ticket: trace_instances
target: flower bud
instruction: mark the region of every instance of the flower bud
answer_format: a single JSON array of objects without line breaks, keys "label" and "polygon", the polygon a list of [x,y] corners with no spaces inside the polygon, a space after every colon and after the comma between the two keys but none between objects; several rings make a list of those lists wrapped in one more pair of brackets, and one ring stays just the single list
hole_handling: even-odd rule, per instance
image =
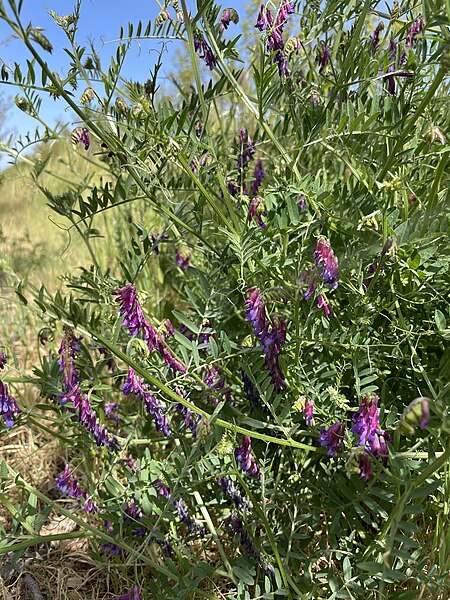
[{"label": "flower bud", "polygon": [[417,426],[422,430],[427,427],[429,419],[429,408],[428,404],[429,400],[427,397],[419,397],[412,401],[404,410],[400,420],[399,426],[400,432],[406,435],[414,435]]}]

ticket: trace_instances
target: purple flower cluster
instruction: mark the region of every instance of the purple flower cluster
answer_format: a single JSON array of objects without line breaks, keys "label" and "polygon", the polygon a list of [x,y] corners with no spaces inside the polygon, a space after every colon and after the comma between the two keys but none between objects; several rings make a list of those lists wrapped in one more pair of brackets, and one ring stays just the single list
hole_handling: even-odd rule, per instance
[{"label": "purple flower cluster", "polygon": [[[406,77],[408,78],[413,77],[413,73],[406,71],[400,71],[396,70],[396,66],[398,50],[398,45],[392,37],[391,39],[389,49],[389,60],[392,61],[388,68],[388,71],[384,78],[387,82],[387,88],[390,95],[396,95],[396,86],[395,77]],[[400,57],[399,61],[399,68],[403,65],[406,60],[406,54],[403,53]]]},{"label": "purple flower cluster", "polygon": [[[199,416],[195,413],[189,408],[179,402],[174,405],[174,409],[181,414],[184,418],[184,426],[191,431],[191,432],[195,440],[197,432],[197,428],[199,421]],[[184,397],[181,391],[177,387],[176,392],[179,396]]]},{"label": "purple flower cluster", "polygon": [[200,523],[194,518],[189,515],[187,508],[184,504],[183,500],[181,498],[174,501],[179,518],[181,522],[186,524],[188,532],[192,533],[196,536],[205,537],[206,533],[204,526]]},{"label": "purple flower cluster", "polygon": [[18,415],[21,411],[14,398],[15,397],[10,396],[9,393],[7,384],[0,380],[0,415],[3,419],[5,424],[8,428],[14,426],[14,415]]},{"label": "purple flower cluster", "polygon": [[255,218],[257,223],[261,229],[265,229],[267,226],[265,222],[263,221],[262,216],[267,216],[267,212],[264,201],[260,196],[254,196],[251,201],[247,218],[249,224]]},{"label": "purple flower cluster", "polygon": [[90,146],[90,139],[88,129],[79,127],[74,129],[71,136],[72,143],[75,145],[80,143],[84,146],[85,150],[88,150]]},{"label": "purple flower cluster", "polygon": [[253,506],[251,502],[245,497],[235,485],[229,476],[227,476],[218,478],[218,483],[221,488],[225,494],[227,494],[232,501],[235,505],[237,509],[241,510],[245,508],[251,509]]},{"label": "purple flower cluster", "polygon": [[370,39],[372,43],[372,49],[375,53],[378,48],[379,48],[380,44],[380,37],[381,33],[384,29],[384,23],[380,22],[375,29],[373,33],[370,37]]},{"label": "purple flower cluster", "polygon": [[252,139],[245,128],[242,128],[240,132],[240,144],[238,157],[236,165],[243,171],[246,170],[250,161],[253,160],[255,152],[255,145]]},{"label": "purple flower cluster", "polygon": [[194,46],[195,50],[200,57],[205,61],[210,70],[213,70],[216,64],[216,58],[212,50],[204,38],[203,34],[199,29],[195,29],[194,34]]},{"label": "purple flower cluster", "polygon": [[327,449],[327,454],[331,456],[337,461],[337,455],[343,448],[344,437],[346,426],[342,421],[337,421],[327,429],[322,427],[319,438],[319,442],[323,447]]},{"label": "purple flower cluster", "polygon": [[379,410],[377,406],[379,399],[377,395],[369,394],[362,398],[358,411],[353,415],[352,420],[354,425],[350,431],[359,436],[358,445],[363,447],[369,452],[376,457],[380,457],[385,466],[387,463],[388,453],[387,442],[391,442],[391,436],[379,427]]},{"label": "purple flower cluster", "polygon": [[220,24],[221,22],[220,31],[227,29],[231,22],[235,24],[239,23],[239,16],[236,10],[232,8],[227,8],[222,11],[220,18]]},{"label": "purple flower cluster", "polygon": [[171,436],[169,423],[166,414],[166,410],[157,400],[143,379],[136,376],[134,369],[129,366],[127,378],[122,388],[122,391],[125,396],[132,394],[136,397],[144,401],[146,412],[154,419],[157,430],[163,432],[169,439]]},{"label": "purple flower cluster", "polygon": [[77,354],[80,350],[80,343],[82,339],[82,336],[76,337],[72,329],[66,326],[63,327],[64,335],[61,341],[58,353],[60,356],[58,362],[61,372],[63,372],[63,379],[66,390],[73,388],[81,379],[75,365],[75,359]]},{"label": "purple flower cluster", "polygon": [[285,377],[278,362],[278,358],[285,343],[286,337],[286,325],[284,320],[280,317],[275,316],[270,319],[267,317],[265,303],[261,296],[259,288],[252,288],[246,291],[251,293],[245,303],[245,311],[246,315],[245,320],[250,322],[258,339],[263,347],[265,355],[265,363],[270,373],[277,392],[286,387]]},{"label": "purple flower cluster", "polygon": [[117,425],[119,424],[118,407],[118,403],[109,401],[105,403],[105,418],[108,418],[114,420]]},{"label": "purple flower cluster", "polygon": [[305,423],[310,426],[313,424],[313,420],[314,402],[311,398],[306,398],[303,410],[305,417]]},{"label": "purple flower cluster", "polygon": [[183,270],[187,270],[187,268],[192,265],[190,265],[191,253],[189,252],[185,252],[183,253],[180,249],[176,249],[176,264]]},{"label": "purple flower cluster", "polygon": [[406,47],[408,51],[412,49],[416,44],[417,42],[417,36],[423,32],[425,28],[425,21],[420,17],[414,21],[410,27],[407,34],[406,39]]},{"label": "purple flower cluster", "polygon": [[[330,242],[327,238],[320,236],[317,241],[316,248],[313,254],[315,261],[315,268],[311,268],[299,278],[299,283],[305,282],[309,285],[304,295],[305,299],[309,300],[314,293],[316,289],[317,284],[320,276],[323,281],[331,289],[336,289],[338,286],[338,259],[335,255]],[[322,308],[328,317],[331,312],[329,306],[323,294],[319,293],[317,297],[317,307]]]},{"label": "purple flower cluster", "polygon": [[214,396],[211,401],[214,407],[220,402],[219,397],[222,396],[228,403],[232,404],[234,400],[230,387],[228,386],[220,368],[216,365],[210,364],[204,364],[205,376],[205,384],[214,392]]},{"label": "purple flower cluster", "polygon": [[283,0],[275,18],[272,17],[271,12],[264,4],[261,5],[260,10],[255,27],[261,31],[268,31],[266,44],[268,51],[275,54],[274,59],[278,64],[279,74],[289,76],[289,70],[287,64],[287,58],[284,52],[285,46],[282,35],[285,24],[286,24],[288,15],[294,13],[294,6],[287,0]]},{"label": "purple flower cluster", "polygon": [[242,444],[235,449],[235,457],[237,461],[241,463],[242,469],[251,477],[260,477],[260,471],[259,467],[251,450],[251,440],[250,436],[243,435]]},{"label": "purple flower cluster", "polygon": [[165,342],[164,336],[155,330],[145,318],[140,304],[137,295],[135,286],[127,283],[124,287],[111,294],[118,296],[116,300],[120,305],[119,314],[124,317],[123,324],[128,330],[129,334],[134,336],[141,332],[144,339],[150,351],[157,350],[162,357],[166,365],[172,368],[174,374],[178,372],[185,373],[186,369],[173,355],[171,351]]},{"label": "purple flower cluster", "polygon": [[79,502],[84,498],[84,510],[89,513],[93,513],[98,511],[98,508],[92,500],[87,498],[87,492],[81,488],[77,481],[77,477],[72,472],[72,471],[67,463],[62,473],[55,479],[58,489],[69,496],[74,498]]},{"label": "purple flower cluster", "polygon": [[319,74],[323,71],[329,62],[331,57],[331,53],[330,49],[326,43],[326,42],[322,41],[317,49],[316,61],[319,65]]},{"label": "purple flower cluster", "polygon": [[264,559],[260,551],[255,546],[248,531],[245,527],[243,520],[239,517],[233,514],[226,521],[227,524],[231,525],[232,529],[235,534],[240,534],[240,544],[246,549],[248,556],[254,558],[259,566],[268,574],[273,574],[275,569]]},{"label": "purple flower cluster", "polygon": [[136,505],[134,499],[130,501],[126,501],[123,510],[123,520],[125,524],[130,525],[140,520],[142,516],[141,510]]}]

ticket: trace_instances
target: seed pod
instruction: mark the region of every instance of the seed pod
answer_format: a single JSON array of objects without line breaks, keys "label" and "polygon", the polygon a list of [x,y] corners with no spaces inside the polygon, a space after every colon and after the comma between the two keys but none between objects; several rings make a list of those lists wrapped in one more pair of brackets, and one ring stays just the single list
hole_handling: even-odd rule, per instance
[{"label": "seed pod", "polygon": [[406,435],[413,435],[417,427],[422,430],[426,428],[429,420],[429,405],[428,407],[429,398],[425,397],[419,397],[412,401],[404,410],[400,420],[399,426],[400,432]]},{"label": "seed pod", "polygon": [[39,28],[34,28],[36,29],[32,29],[30,34],[32,39],[37,43],[46,51],[50,53],[52,53],[53,47],[48,39],[41,33],[41,29]]}]

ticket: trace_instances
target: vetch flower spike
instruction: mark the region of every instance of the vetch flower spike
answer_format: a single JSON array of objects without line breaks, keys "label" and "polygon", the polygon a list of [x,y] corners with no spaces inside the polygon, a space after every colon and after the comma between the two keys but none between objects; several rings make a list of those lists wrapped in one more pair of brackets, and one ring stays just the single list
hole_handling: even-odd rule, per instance
[{"label": "vetch flower spike", "polygon": [[327,449],[327,454],[331,456],[337,461],[337,454],[342,450],[346,425],[342,421],[337,421],[327,429],[322,427],[321,434],[319,437],[319,442],[323,447]]},{"label": "vetch flower spike", "polygon": [[250,436],[243,436],[242,445],[235,449],[235,457],[237,461],[241,463],[242,469],[251,477],[260,477],[260,470],[252,453],[251,448],[251,440]]}]

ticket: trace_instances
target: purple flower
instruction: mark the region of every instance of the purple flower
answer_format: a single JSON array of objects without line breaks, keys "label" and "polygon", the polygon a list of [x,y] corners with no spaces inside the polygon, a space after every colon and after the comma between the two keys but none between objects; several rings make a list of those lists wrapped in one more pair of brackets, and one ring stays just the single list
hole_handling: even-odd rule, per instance
[{"label": "purple flower", "polygon": [[126,396],[132,394],[144,401],[145,408],[148,414],[154,419],[157,430],[163,432],[169,439],[171,436],[169,423],[166,414],[166,409],[160,404],[158,402],[143,379],[136,376],[134,369],[129,366],[127,378],[122,388],[122,393]]},{"label": "purple flower", "polygon": [[237,509],[241,510],[245,508],[251,509],[253,506],[251,502],[245,498],[240,491],[236,487],[234,483],[228,475],[224,477],[219,477],[217,481],[220,487],[221,487],[225,494],[227,494],[235,505]]},{"label": "purple flower", "polygon": [[266,175],[266,173],[263,169],[261,159],[258,159],[253,173],[253,179],[250,183],[251,192],[253,196],[257,196],[259,189],[261,185],[262,181]]},{"label": "purple flower", "polygon": [[216,58],[207,42],[206,42],[202,33],[199,29],[195,29],[194,34],[194,46],[195,50],[200,57],[205,61],[210,70],[213,70],[216,64]]},{"label": "purple flower", "polygon": [[338,260],[334,253],[330,241],[321,235],[317,240],[316,249],[313,255],[316,261],[316,265],[318,269],[321,269],[320,274],[326,284],[328,284],[331,289],[336,289],[338,286]]},{"label": "purple flower", "polygon": [[[194,438],[196,438],[197,428],[199,421],[199,416],[195,413],[189,408],[180,403],[176,403],[173,408],[184,417],[184,426],[191,431]],[[177,389],[177,394],[181,396],[181,394]]]},{"label": "purple flower", "polygon": [[337,421],[327,429],[323,428],[321,430],[321,434],[319,437],[319,442],[323,447],[327,449],[327,454],[331,456],[337,461],[337,453],[341,451],[343,447],[344,436],[346,427],[345,422]]},{"label": "purple flower", "polygon": [[425,28],[425,22],[420,16],[410,27],[407,34],[406,39],[406,46],[407,50],[411,50],[415,46],[417,42],[417,36],[420,35]]},{"label": "purple flower", "polygon": [[121,304],[119,312],[124,318],[123,325],[127,328],[130,335],[137,335],[140,331],[150,351],[157,350],[161,355],[166,365],[172,368],[174,373],[178,372],[185,373],[186,369],[173,355],[171,351],[165,342],[163,335],[157,333],[147,320],[144,317],[141,306],[137,298],[136,289],[132,284],[126,284],[124,287],[111,293],[118,296],[116,301]]},{"label": "purple flower", "polygon": [[242,469],[251,477],[260,477],[260,470],[253,455],[251,451],[251,440],[250,436],[243,436],[242,445],[235,449],[235,457],[237,461],[241,463]]},{"label": "purple flower", "polygon": [[232,514],[226,522],[227,524],[231,525],[233,532],[240,534],[240,544],[246,549],[248,556],[254,558],[259,566],[267,573],[270,574],[274,573],[273,567],[264,559],[260,551],[255,546],[248,531],[245,527],[242,519],[236,515]]},{"label": "purple flower", "polygon": [[270,320],[267,319],[266,314],[265,304],[261,296],[259,288],[252,288],[246,291],[251,293],[245,304],[246,320],[250,322],[263,348],[265,355],[265,363],[272,377],[276,390],[279,391],[286,386],[284,375],[279,365],[278,358],[286,339],[286,325],[284,321],[281,317],[274,317]]},{"label": "purple flower", "polygon": [[137,521],[142,517],[142,513],[140,509],[136,505],[134,499],[132,499],[131,502],[127,501],[125,503],[123,511],[123,520],[125,524],[131,524]]},{"label": "purple flower", "polygon": [[134,588],[127,593],[119,596],[114,600],[140,600],[139,591],[137,586],[134,587]]},{"label": "purple flower", "polygon": [[278,63],[279,73],[281,75],[289,76],[289,72],[287,64],[287,57],[284,53],[285,44],[282,35],[285,24],[286,24],[288,15],[293,13],[294,9],[289,0],[283,0],[279,10],[274,20],[269,9],[262,3],[255,27],[262,31],[268,31],[266,43],[267,48],[270,52],[275,53],[274,60]]},{"label": "purple flower", "polygon": [[183,499],[178,499],[174,502],[178,515],[181,522],[186,524],[189,533],[192,533],[197,536],[205,537],[206,533],[204,526],[200,523],[194,518],[189,515],[187,508],[184,504]]},{"label": "purple flower", "polygon": [[240,142],[239,153],[237,161],[237,166],[244,171],[247,167],[249,163],[253,158],[255,153],[255,147],[254,143],[252,139],[245,128],[242,128],[240,132]]},{"label": "purple flower", "polygon": [[215,397],[211,400],[215,407],[219,402],[219,398],[216,396],[223,396],[226,401],[230,403],[234,400],[230,389],[227,385],[225,379],[222,375],[222,371],[219,366],[205,364],[204,368],[206,375],[204,380],[206,385],[215,393]]},{"label": "purple flower", "polygon": [[21,411],[14,398],[14,397],[9,395],[8,388],[7,384],[0,380],[0,415],[3,419],[6,426],[8,429],[14,425],[14,415],[19,415]]},{"label": "purple flower", "polygon": [[358,411],[353,415],[352,420],[354,424],[351,430],[351,432],[359,436],[358,446],[366,446],[372,442],[379,423],[379,409],[377,408],[378,396],[372,394],[368,394],[362,398]]},{"label": "purple flower", "polygon": [[265,207],[263,199],[259,196],[255,196],[251,201],[248,214],[247,221],[250,224],[254,217],[257,223],[261,229],[265,229],[267,226],[262,219],[262,216],[267,216],[267,211]]},{"label": "purple flower", "polygon": [[317,50],[317,54],[316,61],[319,65],[319,73],[321,73],[325,68],[330,60],[331,56],[331,52],[329,48],[326,43],[323,40]]},{"label": "purple flower", "polygon": [[113,419],[117,425],[119,423],[118,408],[118,403],[116,402],[111,402],[109,401],[105,403],[105,417],[108,418]]},{"label": "purple flower", "polygon": [[391,436],[384,431],[380,429],[376,429],[374,433],[373,438],[369,443],[369,449],[374,456],[381,459],[385,467],[387,465],[388,453],[387,442],[391,442],[392,440]]},{"label": "purple flower", "polygon": [[161,480],[157,479],[151,484],[156,487],[159,495],[163,496],[164,498],[169,499],[170,497],[170,490],[168,486],[164,484]]},{"label": "purple flower", "polygon": [[322,294],[319,294],[317,300],[317,307],[319,308],[323,308],[324,312],[325,312],[326,316],[329,316],[331,312],[329,307]]},{"label": "purple flower", "polygon": [[380,35],[381,33],[384,29],[384,23],[380,22],[375,29],[370,39],[372,43],[372,49],[374,52],[379,48],[380,44]]},{"label": "purple flower", "polygon": [[191,254],[190,252],[186,252],[182,253],[180,249],[176,249],[176,264],[183,270],[187,270],[187,268],[192,265],[190,265]]},{"label": "purple flower", "polygon": [[67,463],[62,473],[55,479],[57,487],[63,493],[65,493],[69,496],[75,498],[79,500],[86,497],[87,493],[80,487],[77,481],[77,477],[73,474],[68,464]]},{"label": "purple flower", "polygon": [[90,141],[88,129],[79,127],[74,129],[71,136],[72,143],[75,145],[81,142],[84,146],[85,150],[88,150],[90,146]]},{"label": "purple flower", "polygon": [[6,354],[2,351],[0,349],[0,370],[2,370],[5,366],[7,362],[8,358]]},{"label": "purple flower", "polygon": [[302,211],[306,211],[307,207],[307,199],[303,195],[299,193],[297,196],[297,204],[298,208]]},{"label": "purple flower", "polygon": [[267,326],[266,309],[264,301],[262,298],[261,293],[259,288],[252,288],[246,291],[250,292],[250,296],[245,302],[244,306],[246,315],[245,320],[249,321],[254,330],[256,337],[261,337],[265,331]]},{"label": "purple flower", "polygon": [[222,11],[220,18],[221,25],[220,30],[227,29],[231,21],[235,24],[239,23],[239,18],[238,14],[236,10],[232,8],[227,8]]},{"label": "purple flower", "polygon": [[372,471],[372,466],[371,461],[369,455],[365,452],[361,452],[358,459],[358,473],[361,478],[367,483],[372,477],[373,472]]},{"label": "purple flower", "polygon": [[305,423],[310,426],[313,424],[313,420],[314,402],[311,398],[306,398],[304,406],[303,411],[305,415]]}]

